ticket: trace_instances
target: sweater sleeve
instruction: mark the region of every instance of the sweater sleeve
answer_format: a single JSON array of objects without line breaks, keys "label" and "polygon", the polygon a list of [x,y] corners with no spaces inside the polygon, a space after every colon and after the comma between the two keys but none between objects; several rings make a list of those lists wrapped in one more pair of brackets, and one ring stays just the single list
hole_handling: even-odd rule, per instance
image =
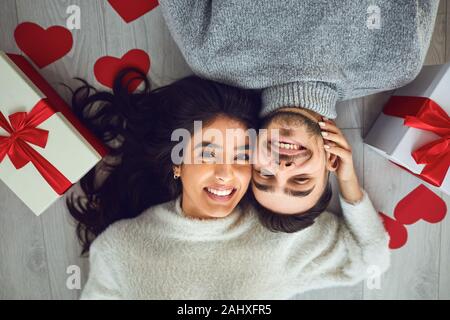
[{"label": "sweater sleeve", "polygon": [[301,271],[305,275],[302,279],[301,286],[307,287],[301,289],[316,289],[333,286],[353,285],[369,277],[377,277],[387,270],[390,264],[390,251],[388,245],[389,237],[383,225],[382,219],[374,208],[366,192],[362,191],[364,195],[361,201],[355,204],[350,204],[340,197],[340,201],[343,213],[343,219],[337,219],[338,223],[335,227],[328,231],[325,243],[316,253],[315,258]]},{"label": "sweater sleeve", "polygon": [[104,245],[104,240],[101,236],[92,243],[90,250],[89,262],[90,266],[89,276],[80,298],[82,300],[110,300],[121,299],[120,290],[116,274],[113,268],[114,264],[109,261],[108,254],[108,246]]}]

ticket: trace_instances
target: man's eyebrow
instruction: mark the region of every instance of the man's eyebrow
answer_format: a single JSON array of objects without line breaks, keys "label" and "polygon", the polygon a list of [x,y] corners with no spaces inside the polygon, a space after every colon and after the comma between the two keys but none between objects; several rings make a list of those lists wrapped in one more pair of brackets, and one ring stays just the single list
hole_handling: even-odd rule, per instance
[{"label": "man's eyebrow", "polygon": [[275,189],[274,187],[269,185],[261,184],[257,182],[253,179],[253,182],[256,188],[262,191],[274,193]]},{"label": "man's eyebrow", "polygon": [[285,194],[295,197],[305,197],[307,196],[314,190],[315,186],[315,184],[311,189],[303,191],[300,191],[289,189],[286,188],[284,191]]},{"label": "man's eyebrow", "polygon": [[[284,191],[285,194],[294,197],[306,197],[314,190],[315,186],[315,184],[311,189],[303,191],[299,191],[286,188]],[[272,186],[268,185],[259,183],[254,180],[253,179],[253,184],[254,184],[256,188],[262,191],[273,193],[276,189]]]},{"label": "man's eyebrow", "polygon": [[[195,146],[194,149],[207,147],[219,149],[222,149],[222,146],[219,145],[212,142],[206,141],[202,141]],[[237,147],[235,147],[235,149],[240,150],[250,150],[250,146],[249,144],[245,144]]]}]

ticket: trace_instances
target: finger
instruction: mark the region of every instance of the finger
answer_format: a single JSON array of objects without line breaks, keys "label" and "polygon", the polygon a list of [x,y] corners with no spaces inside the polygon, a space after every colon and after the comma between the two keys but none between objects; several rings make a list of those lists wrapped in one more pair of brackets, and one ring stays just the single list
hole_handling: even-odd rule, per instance
[{"label": "finger", "polygon": [[338,146],[338,144],[332,141],[330,141],[326,140],[325,142],[324,140],[324,144],[326,144],[332,146]]},{"label": "finger", "polygon": [[352,156],[351,152],[345,149],[338,146],[323,145],[327,153],[328,152],[337,156],[343,161],[345,162],[350,161],[352,160]]},{"label": "finger", "polygon": [[320,123],[319,121],[319,126],[320,126],[322,130],[324,130],[338,134],[342,134],[341,130],[333,123],[329,122],[325,122],[321,121]]},{"label": "finger", "polygon": [[337,134],[325,131],[322,131],[321,133],[324,139],[328,141],[332,141],[336,143],[339,146],[349,151],[351,150],[351,148],[344,136]]},{"label": "finger", "polygon": [[335,124],[335,121],[332,119],[328,118],[324,116],[322,118],[324,122],[329,122]]},{"label": "finger", "polygon": [[322,117],[323,120],[322,121],[329,124],[337,126],[336,125],[336,123],[334,119],[330,119],[326,117]]}]

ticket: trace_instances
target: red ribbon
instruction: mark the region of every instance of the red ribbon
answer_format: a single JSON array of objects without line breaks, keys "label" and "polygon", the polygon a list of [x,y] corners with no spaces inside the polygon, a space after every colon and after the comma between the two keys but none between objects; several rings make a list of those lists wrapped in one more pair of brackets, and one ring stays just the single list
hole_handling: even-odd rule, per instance
[{"label": "red ribbon", "polygon": [[444,110],[435,102],[427,97],[418,97],[393,96],[383,110],[384,114],[405,118],[404,125],[432,132],[441,137],[433,142],[427,144],[412,152],[412,156],[418,164],[426,164],[420,175],[422,179],[435,186],[441,186],[446,176],[450,163],[450,118]]},{"label": "red ribbon", "polygon": [[19,112],[9,115],[9,123],[0,110],[0,127],[6,130],[11,135],[7,136],[0,136],[0,164],[7,155],[16,169],[20,169],[31,161],[42,176],[55,191],[60,195],[64,194],[66,190],[70,188],[72,184],[62,173],[33,148],[30,144],[36,145],[42,148],[46,147],[49,131],[38,128],[36,127],[52,116],[55,112],[45,99],[37,103],[29,113],[25,112]]},{"label": "red ribbon", "polygon": [[97,152],[102,157],[106,156],[108,152],[108,148],[87,129],[73,113],[67,104],[49,84],[33,67],[22,55],[7,54],[8,58],[24,73],[31,82],[38,87],[41,92],[45,95],[46,99],[53,109],[60,113],[67,120],[72,124],[78,132]]}]

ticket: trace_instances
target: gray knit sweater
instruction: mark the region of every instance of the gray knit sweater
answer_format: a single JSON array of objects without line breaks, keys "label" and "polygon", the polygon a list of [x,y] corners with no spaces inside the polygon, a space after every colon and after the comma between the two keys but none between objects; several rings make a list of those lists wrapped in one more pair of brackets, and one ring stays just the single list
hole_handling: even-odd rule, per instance
[{"label": "gray knit sweater", "polygon": [[245,88],[262,89],[263,115],[282,106],[299,106],[308,108],[330,118],[336,118],[335,105],[337,101],[353,98],[399,87],[413,80],[423,65],[433,29],[439,0],[280,0],[160,0],[161,9],[169,29],[187,62],[195,73],[206,78]]}]

